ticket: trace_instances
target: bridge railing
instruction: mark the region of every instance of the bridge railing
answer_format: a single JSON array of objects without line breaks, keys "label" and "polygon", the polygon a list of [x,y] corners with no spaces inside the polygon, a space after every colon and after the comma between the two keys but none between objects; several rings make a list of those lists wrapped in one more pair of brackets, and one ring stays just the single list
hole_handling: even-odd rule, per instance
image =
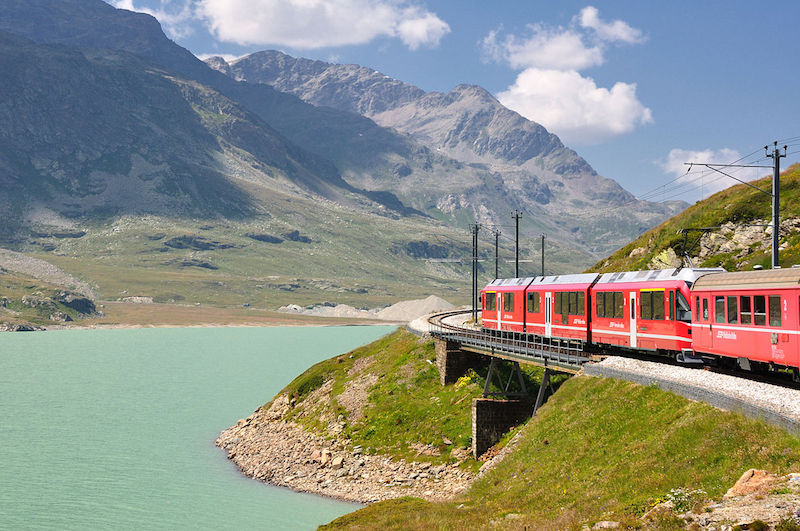
[{"label": "bridge railing", "polygon": [[466,312],[462,311],[455,311],[432,316],[429,320],[431,336],[460,343],[464,347],[471,347],[482,351],[489,355],[542,364],[572,369],[577,369],[590,360],[590,356],[584,349],[583,342],[568,339],[552,338],[531,334],[507,332],[486,331],[471,325],[458,325],[447,323],[447,319]]}]

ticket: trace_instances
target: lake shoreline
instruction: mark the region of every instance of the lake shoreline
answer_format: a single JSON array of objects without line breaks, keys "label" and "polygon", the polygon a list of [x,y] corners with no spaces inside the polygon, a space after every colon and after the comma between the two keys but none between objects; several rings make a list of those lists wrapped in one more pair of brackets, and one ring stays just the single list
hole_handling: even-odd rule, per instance
[{"label": "lake shoreline", "polygon": [[404,325],[405,321],[395,321],[347,317],[331,317],[299,315],[255,308],[221,308],[206,306],[150,303],[136,303],[112,301],[98,301],[98,309],[104,313],[74,321],[57,323],[33,323],[12,318],[0,324],[0,331],[86,330],[105,329],[167,328],[266,327],[376,326],[385,325]]},{"label": "lake shoreline", "polygon": [[288,397],[285,393],[276,398],[268,409],[260,408],[247,418],[241,419],[234,425],[222,431],[215,443],[239,469],[244,476],[276,486],[344,501],[366,504],[406,496],[413,496],[432,501],[441,501],[449,499],[466,489],[475,477],[473,473],[461,469],[457,463],[434,466],[426,462],[407,461],[383,455],[364,455],[359,446],[351,447],[344,438],[328,439],[311,433],[295,423],[281,419],[290,406]]}]

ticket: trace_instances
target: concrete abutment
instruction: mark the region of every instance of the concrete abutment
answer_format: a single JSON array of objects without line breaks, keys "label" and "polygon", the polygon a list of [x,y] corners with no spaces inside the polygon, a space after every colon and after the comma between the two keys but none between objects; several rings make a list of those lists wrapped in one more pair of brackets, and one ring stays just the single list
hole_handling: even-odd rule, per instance
[{"label": "concrete abutment", "polygon": [[497,443],[509,429],[522,423],[532,416],[535,403],[532,399],[510,400],[503,400],[487,398],[475,398],[472,404],[472,453],[476,459]]}]

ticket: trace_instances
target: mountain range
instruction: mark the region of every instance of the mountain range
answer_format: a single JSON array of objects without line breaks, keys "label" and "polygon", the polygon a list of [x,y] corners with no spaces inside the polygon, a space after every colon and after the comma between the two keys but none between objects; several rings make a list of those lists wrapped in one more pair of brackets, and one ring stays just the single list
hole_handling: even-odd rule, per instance
[{"label": "mountain range", "polygon": [[[331,64],[294,58],[278,52],[260,52],[230,63],[215,57],[206,64],[167,38],[154,17],[115,8],[99,0],[6,0],[0,22],[0,154],[0,238],[5,246],[42,256],[95,283],[103,297],[114,296],[132,283],[166,301],[187,299],[198,274],[211,286],[232,285],[229,301],[250,301],[252,285],[261,285],[275,295],[290,290],[297,302],[318,300],[326,291],[384,301],[414,279],[420,295],[439,285],[463,292],[464,272],[460,265],[426,262],[425,258],[464,260],[470,253],[464,228],[475,221],[486,227],[508,225],[513,209],[523,212],[522,235],[549,234],[548,269],[577,271],[683,207],[680,203],[657,204],[638,201],[611,179],[600,177],[584,160],[543,127],[507,109],[481,87],[463,84],[447,94],[429,93],[361,66]],[[175,273],[175,285],[155,287],[146,280],[157,271]],[[500,244],[503,255],[510,252],[508,239]],[[121,268],[130,273],[124,282],[116,271]],[[222,297],[210,287],[206,297]],[[523,256],[534,251],[523,244]]]},{"label": "mountain range", "polygon": [[[278,128],[294,140],[335,162],[349,183],[367,188],[392,190],[405,202],[437,218],[472,219],[489,226],[507,225],[512,209],[529,213],[528,235],[544,231],[558,239],[567,239],[589,253],[607,253],[657,222],[685,208],[685,202],[651,203],[638,200],[614,181],[599,175],[585,160],[541,126],[504,107],[489,92],[475,85],[459,85],[447,94],[427,92],[363,66],[334,64],[292,57],[277,51],[262,51],[227,63],[221,56],[208,59],[207,64],[236,80],[270,85],[280,91],[291,93],[314,105],[365,115],[379,125],[404,134],[426,149],[427,159],[420,165],[398,163],[382,168],[353,161],[348,151],[313,142],[288,126]],[[441,172],[431,164],[431,153],[449,159],[449,171]]]}]

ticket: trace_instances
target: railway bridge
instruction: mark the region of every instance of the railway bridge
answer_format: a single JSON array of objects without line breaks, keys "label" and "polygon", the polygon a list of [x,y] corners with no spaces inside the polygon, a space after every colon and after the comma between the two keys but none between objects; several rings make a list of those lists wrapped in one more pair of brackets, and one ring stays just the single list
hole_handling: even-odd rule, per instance
[{"label": "railway bridge", "polygon": [[[488,368],[483,397],[474,401],[472,407],[473,426],[472,451],[476,458],[496,443],[509,428],[518,424],[534,414],[543,403],[548,392],[553,392],[550,379],[553,372],[574,374],[580,371],[584,364],[592,360],[578,341],[521,334],[515,337],[500,337],[492,336],[476,327],[464,324],[464,318],[471,310],[458,310],[433,315],[427,319],[427,331],[434,337],[436,352],[436,361],[442,384],[454,383],[471,368]],[[544,375],[535,399],[529,394],[521,371],[520,364],[544,367]],[[510,362],[512,371],[507,378],[500,378],[499,363]],[[493,382],[500,391],[491,391]]]},{"label": "railway bridge", "polygon": [[[472,401],[472,451],[476,458],[497,442],[513,426],[518,425],[533,415],[543,403],[548,391],[552,391],[550,380],[552,373],[574,374],[583,371],[588,375],[621,379],[644,385],[652,385],[696,401],[702,401],[724,410],[735,411],[748,417],[760,419],[800,435],[800,389],[784,386],[770,380],[762,381],[757,377],[747,379],[724,372],[704,370],[611,356],[610,363],[592,363],[602,358],[585,352],[577,341],[524,335],[499,337],[488,334],[467,321],[470,310],[435,314],[409,327],[418,334],[428,332],[434,338],[437,364],[442,384],[453,384],[470,369],[488,369],[483,397]],[[528,393],[520,368],[521,364],[544,367],[543,379],[535,398]],[[498,369],[503,362],[510,362],[512,371],[502,380]],[[499,391],[492,391],[492,382]]]}]

